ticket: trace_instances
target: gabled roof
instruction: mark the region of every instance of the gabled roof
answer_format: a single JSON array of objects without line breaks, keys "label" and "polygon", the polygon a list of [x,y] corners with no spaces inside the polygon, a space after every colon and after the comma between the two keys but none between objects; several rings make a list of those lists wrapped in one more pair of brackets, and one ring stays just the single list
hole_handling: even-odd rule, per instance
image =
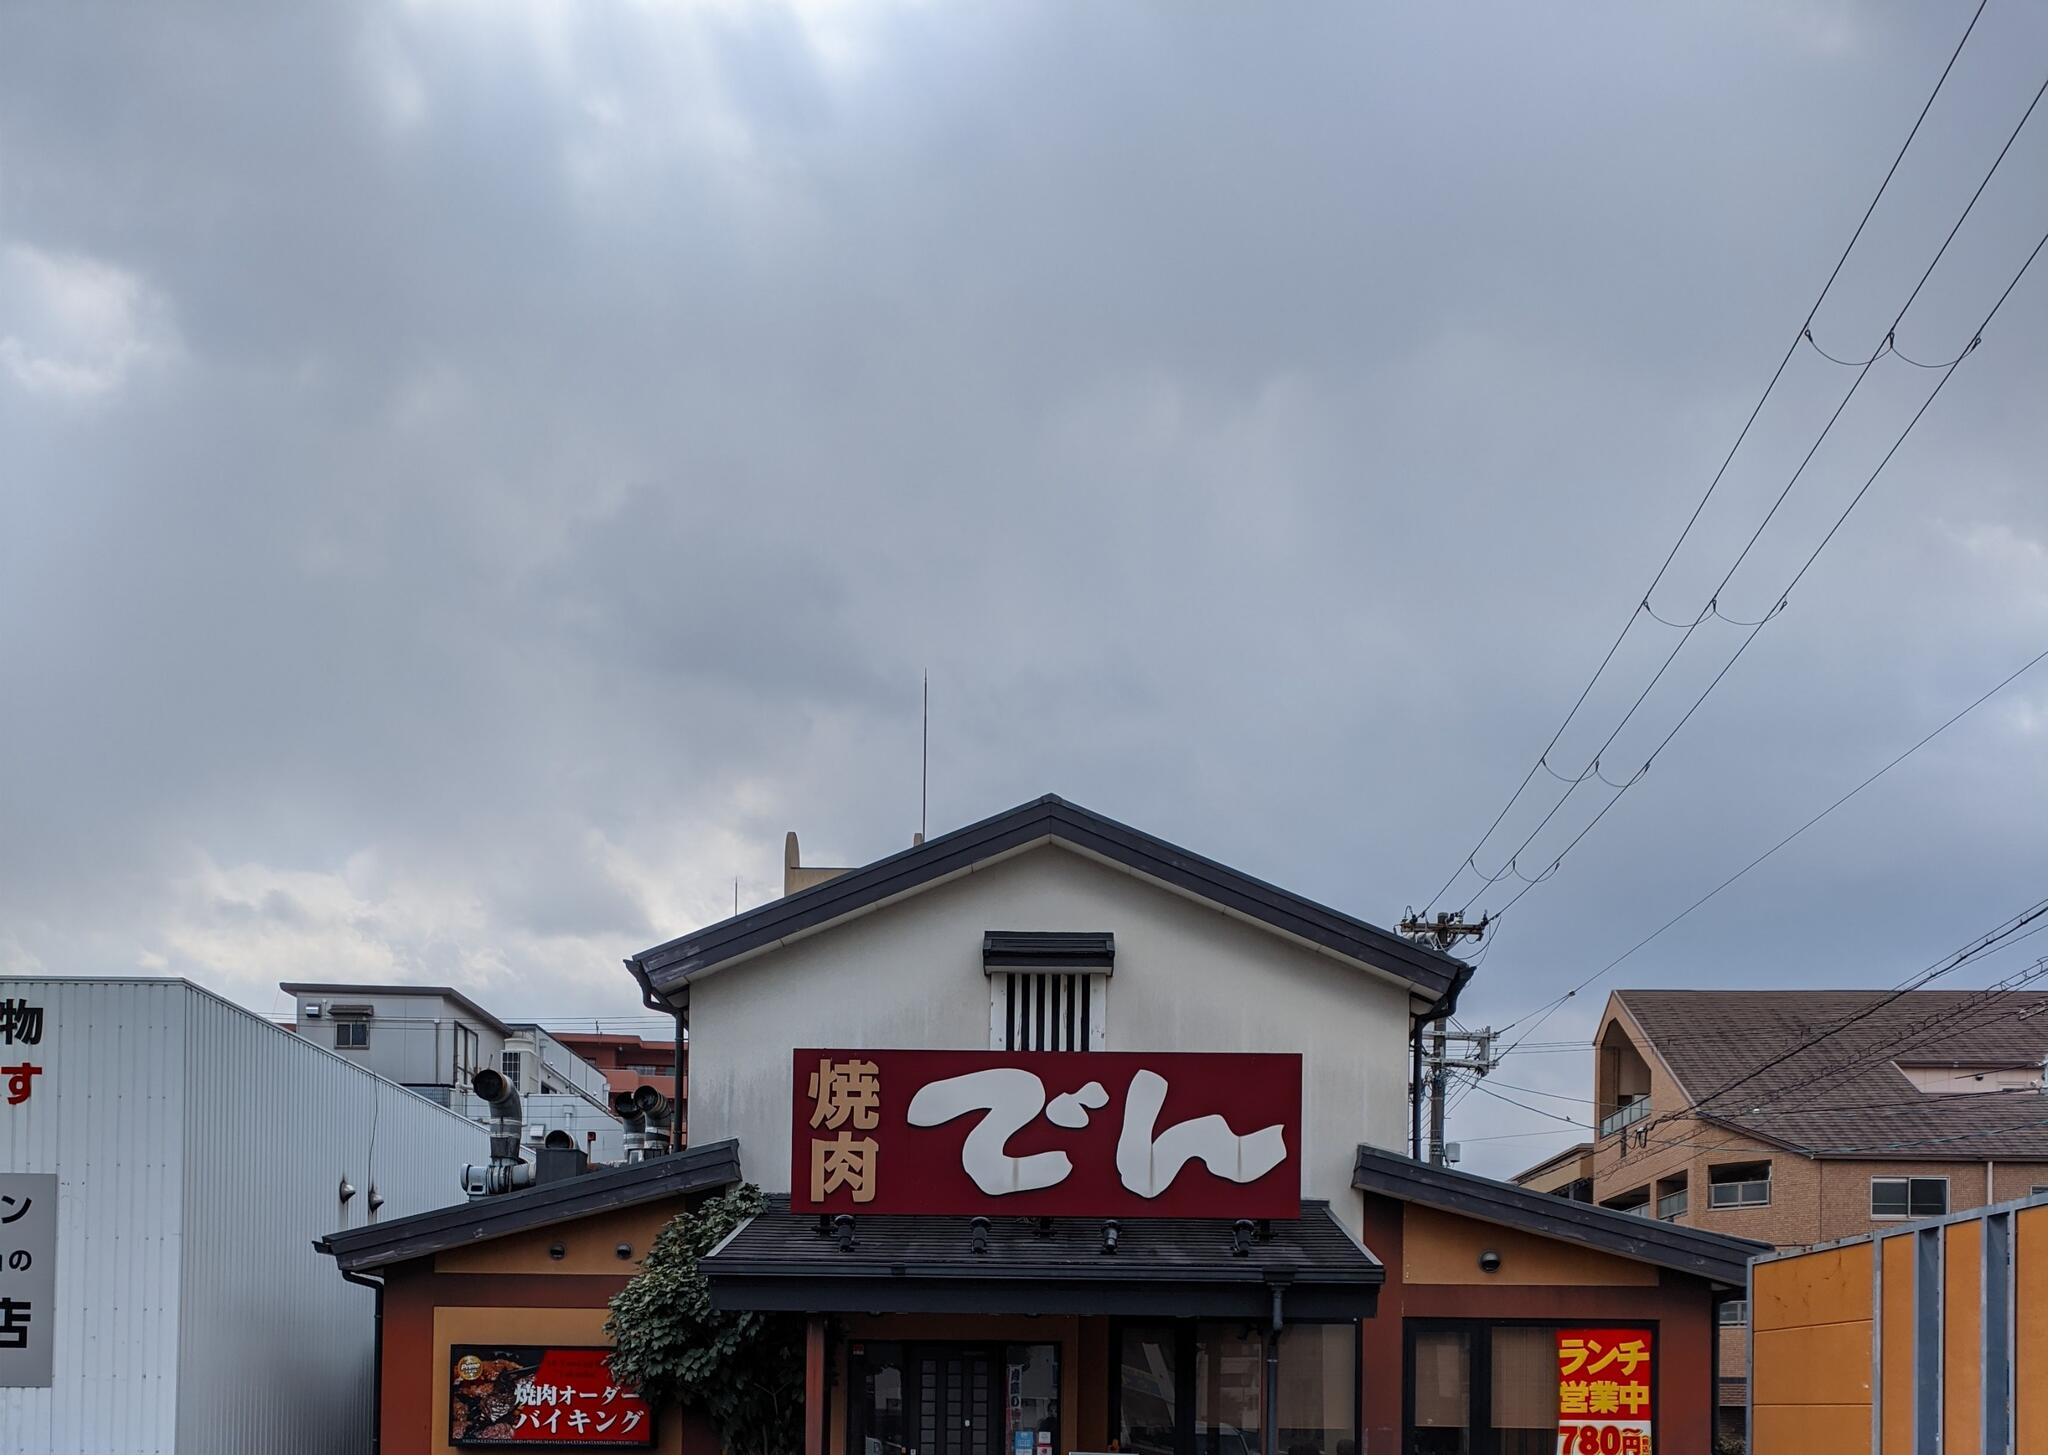
[{"label": "gabled roof", "polygon": [[984,1250],[974,1251],[974,1220],[955,1216],[895,1215],[854,1217],[852,1246],[844,1249],[816,1217],[792,1214],[780,1195],[700,1261],[716,1308],[824,1312],[1022,1312],[1267,1319],[1274,1286],[1282,1285],[1289,1318],[1345,1318],[1369,1315],[1386,1274],[1381,1264],[1336,1221],[1325,1202],[1303,1201],[1299,1220],[1271,1221],[1240,1253],[1233,1251],[1233,1221],[1226,1219],[1125,1218],[1118,1221],[1116,1251],[1105,1251],[1101,1220],[989,1217]]},{"label": "gabled roof", "polygon": [[315,1249],[333,1256],[342,1272],[366,1272],[449,1249],[609,1211],[737,1183],[741,1177],[737,1140],[726,1140],[687,1148],[674,1154],[590,1172],[533,1187],[330,1234],[314,1242]]},{"label": "gabled roof", "polygon": [[1745,1285],[1749,1259],[1773,1246],[1575,1201],[1467,1173],[1421,1163],[1399,1154],[1361,1145],[1353,1185],[1366,1192],[1536,1234],[1735,1287]]},{"label": "gabled roof", "polygon": [[[2037,1068],[2048,1054],[2048,993],[2036,991],[1916,990],[1886,1001],[1895,992],[1875,990],[1627,990],[1612,995],[1690,1096],[1700,1099],[1699,1115],[1753,1136],[1817,1157],[1910,1161],[2048,1159],[2048,1097],[2032,1090],[1964,1094],[1921,1091],[1899,1065]],[[1765,1064],[1811,1041],[1816,1044],[1772,1065]]]},{"label": "gabled roof", "polygon": [[652,1002],[679,1003],[692,980],[797,936],[803,936],[1036,843],[1054,840],[1345,960],[1405,982],[1449,1014],[1472,968],[1466,963],[1064,800],[1048,795],[633,956],[626,963]]}]

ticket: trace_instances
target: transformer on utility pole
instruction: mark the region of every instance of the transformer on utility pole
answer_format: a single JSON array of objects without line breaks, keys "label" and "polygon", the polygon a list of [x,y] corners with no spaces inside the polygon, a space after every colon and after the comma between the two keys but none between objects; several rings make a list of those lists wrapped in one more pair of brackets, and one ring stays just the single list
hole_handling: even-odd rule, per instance
[{"label": "transformer on utility pole", "polygon": [[[1450,1030],[1447,1018],[1439,1017],[1433,1024],[1430,1049],[1423,1058],[1429,1090],[1428,1161],[1437,1166],[1447,1165],[1445,1134],[1446,1098],[1450,1071],[1462,1068],[1482,1077],[1495,1065],[1495,1034],[1490,1028],[1474,1032]],[[1462,938],[1481,938],[1490,922],[1490,915],[1468,924],[1460,912],[1441,912],[1431,921],[1417,916],[1411,908],[1398,925],[1403,935],[1445,953]],[[1454,1058],[1448,1054],[1451,1041],[1471,1048],[1471,1055]],[[1420,1077],[1411,1094],[1418,1099],[1424,1095]],[[1411,1153],[1420,1157],[1421,1148],[1411,1148]]]}]

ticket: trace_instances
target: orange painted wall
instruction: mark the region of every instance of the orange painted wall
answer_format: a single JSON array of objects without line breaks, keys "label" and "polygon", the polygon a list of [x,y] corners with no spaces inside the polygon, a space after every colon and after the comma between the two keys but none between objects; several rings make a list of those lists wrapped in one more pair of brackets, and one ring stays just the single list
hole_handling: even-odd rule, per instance
[{"label": "orange painted wall", "polygon": [[1870,1445],[1872,1341],[1872,1250],[1866,1243],[1755,1267],[1751,1310],[1754,1345],[1752,1439],[1755,1450],[1793,1452],[1799,1455],[1867,1455]]},{"label": "orange painted wall", "polygon": [[1945,1234],[1943,1313],[1943,1455],[1980,1455],[1983,1381],[1981,1329],[1983,1227],[1975,1221],[1949,1225]]},{"label": "orange painted wall", "polygon": [[1881,1455],[1911,1455],[1913,1447],[1913,1359],[1912,1354],[1914,1245],[1911,1237],[1895,1237],[1882,1241],[1880,1257],[1882,1261],[1881,1326]]},{"label": "orange painted wall", "polygon": [[[445,1251],[435,1256],[435,1270],[444,1273],[481,1273],[586,1274],[602,1276],[628,1276],[637,1271],[653,1238],[683,1206],[681,1198],[673,1202],[625,1209]],[[559,1242],[565,1251],[563,1260],[551,1259],[548,1249]],[[616,1251],[622,1243],[630,1249],[629,1257],[621,1260]]]},{"label": "orange painted wall", "polygon": [[[1405,1210],[1401,1273],[1407,1283],[1447,1285],[1468,1284],[1489,1286],[1520,1285],[1656,1287],[1659,1272],[1654,1267],[1522,1231],[1482,1223],[1411,1204]],[[1490,1274],[1479,1269],[1478,1258],[1487,1249],[1501,1254],[1500,1269]]]},{"label": "orange painted wall", "polygon": [[[2022,1371],[2048,1371],[2048,1206],[2021,1211],[2016,1220],[2015,1332],[2017,1368]],[[2048,1455],[2048,1372],[2031,1377],[2025,1372],[2016,1382],[2015,1455]]]}]

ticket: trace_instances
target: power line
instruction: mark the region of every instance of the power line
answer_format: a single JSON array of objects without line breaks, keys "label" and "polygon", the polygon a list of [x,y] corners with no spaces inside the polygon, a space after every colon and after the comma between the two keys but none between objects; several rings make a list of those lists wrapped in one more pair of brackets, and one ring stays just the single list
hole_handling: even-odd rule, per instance
[{"label": "power line", "polygon": [[1551,738],[1512,795],[1441,888],[1429,900],[1424,909],[1426,915],[1469,865],[1477,873],[1476,856],[1528,787],[1605,672],[1664,577],[1716,490],[1768,401],[1886,192],[1984,11],[1986,0],[1981,0],[1861,218],[1726,456],[1624,625]]},{"label": "power line", "polygon": [[[1535,880],[1529,880],[1492,917],[1498,920],[1535,886],[1547,880],[1561,865],[1564,858],[1607,816],[1689,721],[1750,646],[1770,618],[1753,627],[1680,718],[1650,752],[1636,776],[1612,796],[1552,859],[1548,869]],[[1781,602],[1794,590],[1855,509],[1951,379],[1962,358],[1945,371],[1875,467],[1780,594]],[[2044,233],[1973,336],[1980,337],[2048,243],[2048,233]]]},{"label": "power line", "polygon": [[1501,1053],[1502,1060],[1520,1048],[1558,1007],[1615,969],[1807,832],[2047,658],[2048,649],[2044,649],[1783,837],[1553,1001],[1502,1026],[1503,1034],[1534,1015],[1538,1018],[1521,1040],[1513,1043]]},{"label": "power line", "polygon": [[[1524,877],[1524,885],[1494,917],[1503,914],[1537,885],[1549,879],[1561,865],[1563,859],[1612,809],[1629,790],[1645,776],[1654,762],[1747,650],[1761,631],[1782,609],[1789,597],[1868,492],[1879,476],[1953,376],[1960,364],[1974,352],[1984,333],[2048,242],[2048,233],[2044,233],[1973,334],[1967,346],[1942,371],[1939,379],[1882,458],[1784,588],[1778,592],[1776,605],[1753,625],[1732,654],[1675,724],[1651,751],[1635,774],[1618,787],[1614,795],[1551,861],[1548,867],[1533,880]],[[2044,81],[1990,169],[1980,183],[1963,215],[1949,233],[1935,259],[1921,277],[1906,305],[1908,310],[1966,218],[2042,98],[2048,91],[2048,79]],[[1688,629],[1613,732],[1595,755],[1588,769],[1597,773],[1600,757],[1639,707],[1690,638],[1692,629]],[[1772,508],[1774,514],[1816,451],[1867,374],[1867,365],[1830,419]],[[1571,797],[1580,783],[1574,783],[1523,841],[1509,860],[1508,867],[1513,868],[1521,854]],[[1467,910],[1484,890],[1483,884],[1462,907]],[[1892,325],[1894,332],[1906,313],[1903,309]],[[1732,578],[1734,567],[1723,579],[1722,588]],[[1487,882],[1497,882],[1498,874]]]}]

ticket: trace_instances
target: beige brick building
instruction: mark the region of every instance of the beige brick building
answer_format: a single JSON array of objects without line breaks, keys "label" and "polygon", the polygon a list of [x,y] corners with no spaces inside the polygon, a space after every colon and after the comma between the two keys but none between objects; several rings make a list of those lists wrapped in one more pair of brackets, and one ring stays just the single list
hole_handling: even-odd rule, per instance
[{"label": "beige brick building", "polygon": [[[1623,991],[1610,995],[1594,1044],[1595,1141],[1537,1164],[1516,1181],[1614,1208],[1789,1247],[1855,1236],[1895,1222],[2015,1199],[2048,1186],[2048,1096],[2042,1062],[2048,1055],[2048,993],[2017,991]],[[1746,1306],[1728,1309],[1721,1362],[1723,1427],[1738,1430],[1746,1381]]]}]

